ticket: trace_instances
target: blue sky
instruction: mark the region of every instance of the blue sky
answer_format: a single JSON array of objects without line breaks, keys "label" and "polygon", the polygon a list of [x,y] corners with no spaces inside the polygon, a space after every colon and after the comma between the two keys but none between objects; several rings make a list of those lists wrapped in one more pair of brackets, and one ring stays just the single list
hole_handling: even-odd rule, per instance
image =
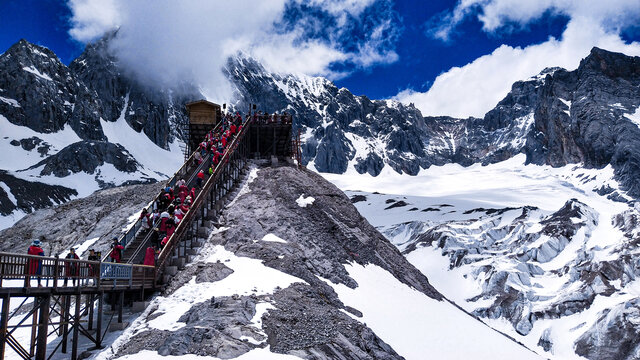
[{"label": "blue sky", "polygon": [[[226,4],[224,9],[213,2],[194,0],[182,2],[158,0],[154,9],[140,1],[108,0],[0,0],[0,51],[4,51],[21,38],[51,48],[66,65],[81,53],[85,42],[93,40],[109,28],[120,25],[123,39],[119,47],[124,62],[148,72],[147,76],[167,75],[174,68],[177,75],[192,72],[199,77],[215,78],[222,59],[212,59],[212,54],[225,53],[228,49],[241,50],[258,58],[274,69],[329,77],[339,86],[374,99],[395,97],[406,102],[414,102],[425,113],[432,115],[480,116],[504,95],[513,81],[535,74],[547,66],[575,66],[594,44],[633,54],[638,50],[640,1],[612,0],[606,8],[599,8],[595,0],[551,0],[543,3],[536,0],[470,0],[463,4],[457,1],[363,0],[300,0],[246,1],[247,5]],[[211,52],[203,52],[185,44],[190,39],[211,44]],[[219,24],[212,24],[211,15],[221,12]],[[252,25],[265,31],[247,31]],[[514,61],[521,61],[517,68],[509,67]],[[212,90],[212,98],[223,96]],[[450,101],[452,97],[461,98],[460,102]],[[206,63],[195,58],[208,58]]]}]

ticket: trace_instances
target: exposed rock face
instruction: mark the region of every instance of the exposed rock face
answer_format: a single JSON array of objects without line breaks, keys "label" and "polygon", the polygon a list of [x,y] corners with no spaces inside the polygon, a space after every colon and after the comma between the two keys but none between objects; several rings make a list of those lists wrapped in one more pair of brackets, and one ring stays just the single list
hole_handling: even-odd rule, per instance
[{"label": "exposed rock face", "polygon": [[[142,210],[156,194],[163,185],[158,184],[126,186],[102,190],[82,199],[72,200],[61,205],[39,210],[27,215],[12,227],[0,231],[0,251],[5,251],[22,253],[26,251],[32,239],[43,238],[43,248],[47,255],[56,255],[72,246],[81,244],[86,240],[98,238],[92,247],[97,250],[108,250],[113,236],[119,236],[121,230],[128,225],[130,216]],[[25,199],[43,192],[59,203],[69,200],[68,198],[57,201],[55,196],[64,196],[65,192],[72,192],[68,189],[53,187],[45,188],[49,185],[41,184],[46,190],[37,189],[38,183],[24,182],[25,190],[31,190],[21,198]],[[10,176],[0,172],[0,181],[13,185],[12,181],[22,181],[6,179]]]},{"label": "exposed rock face", "polygon": [[634,180],[640,173],[638,167],[640,128],[632,121],[640,104],[640,59],[595,48],[572,73],[559,68],[544,69],[537,77],[515,83],[507,96],[482,118],[455,119],[448,117],[424,117],[415,108],[390,101],[373,101],[364,96],[355,96],[346,89],[339,89],[326,79],[269,73],[253,59],[235,58],[230,60],[227,67],[229,77],[237,88],[237,107],[242,110],[252,103],[269,112],[293,112],[296,125],[304,132],[303,158],[321,172],[343,173],[351,165],[360,173],[379,174],[383,166],[390,165],[395,171],[415,174],[422,168],[454,162],[466,166],[476,163],[488,164],[506,160],[519,153],[526,153],[528,163],[561,166],[572,163],[581,163],[591,168],[601,168],[611,164],[619,181],[632,196],[639,196],[640,189]]},{"label": "exposed rock face", "polygon": [[100,114],[100,104],[89,89],[82,83],[78,81],[74,74],[48,49],[21,40],[0,56],[0,89],[4,89],[0,94],[6,101],[0,101],[0,114],[4,115],[9,121],[17,125],[23,125],[37,132],[46,133],[52,133],[63,129],[65,125],[69,125],[81,138],[91,140],[106,140],[99,122]]},{"label": "exposed rock face", "polygon": [[174,140],[176,136],[183,137],[179,130],[179,124],[188,123],[188,117],[186,113],[185,103],[204,98],[193,84],[179,84],[170,89],[159,88],[153,84],[143,84],[138,81],[120,64],[110,48],[113,38],[117,36],[117,32],[113,32],[96,42],[88,45],[83,53],[69,65],[69,69],[91,90],[100,102],[103,120],[115,121],[123,115],[127,122],[136,132],[143,132],[157,145],[164,148],[168,148],[168,143]]},{"label": "exposed rock face", "polygon": [[250,103],[258,104],[259,109],[272,113],[286,111],[294,116],[295,127],[301,129],[304,133],[303,153],[305,162],[314,161],[314,165],[318,171],[340,173],[346,171],[351,161],[359,172],[378,175],[385,164],[390,165],[395,171],[416,174],[419,170],[432,164],[426,156],[423,136],[426,131],[425,121],[420,113],[415,107],[402,105],[396,102],[371,100],[364,96],[356,96],[344,88],[339,89],[331,82],[323,78],[317,78],[269,73],[264,67],[253,59],[237,57],[229,60],[226,70],[230,79],[237,88],[237,101],[235,105],[239,110],[248,109]]},{"label": "exposed rock face", "polygon": [[640,358],[640,345],[637,340],[640,329],[640,299],[636,298],[613,308],[605,310],[599,315],[596,325],[580,337],[576,343],[576,353],[589,359],[612,359],[631,360]]},{"label": "exposed rock face", "polygon": [[[170,143],[183,136],[180,124],[186,123],[187,115],[183,104],[203,97],[194,86],[181,84],[167,90],[140,83],[126,73],[109,50],[109,44],[118,33],[110,33],[98,42],[88,45],[84,53],[67,67],[49,49],[21,40],[0,56],[0,116],[11,124],[24,127],[24,136],[19,136],[19,127],[10,131],[11,139],[4,133],[5,146],[20,148],[25,159],[11,159],[11,165],[0,161],[0,168],[25,181],[38,181],[40,176],[64,177],[81,172],[94,175],[96,189],[134,183],[155,181],[166,177],[163,173],[144,171],[144,166],[121,145],[108,142],[116,142],[120,139],[107,139],[103,127],[104,121],[117,121],[121,116],[132,129],[119,129],[123,132],[141,132],[161,148],[168,149]],[[51,199],[66,201],[71,196],[78,195],[79,184],[77,189],[70,189],[62,196],[47,197],[41,190],[38,196],[29,196],[22,190],[12,191],[15,201],[0,190],[1,215],[6,215],[18,208],[26,213],[52,205]],[[100,167],[107,164],[116,168],[106,177]],[[34,169],[45,166],[37,173],[20,171]],[[140,179],[133,179],[133,174],[140,169]],[[59,192],[63,187],[52,187],[51,193]],[[67,187],[73,187],[72,182],[60,181]],[[30,188],[44,188],[35,182]],[[49,142],[51,138],[55,138],[54,144]],[[33,157],[29,152],[38,154]]]},{"label": "exposed rock face", "polygon": [[30,169],[35,169],[43,167],[39,175],[54,175],[58,177],[65,177],[72,173],[85,172],[93,175],[98,167],[107,163],[112,164],[118,171],[129,173],[135,172],[138,169],[136,160],[120,145],[113,144],[108,142],[94,141],[83,141],[69,145],[59,152],[34,165]]},{"label": "exposed rock face", "polygon": [[49,185],[43,183],[26,181],[15,177],[0,169],[0,181],[7,187],[11,194],[8,194],[6,190],[0,187],[0,215],[7,215],[16,210],[20,210],[26,213],[30,212],[34,209],[44,206],[48,207],[66,202],[73,196],[78,195],[75,190],[67,188],[61,186]]}]

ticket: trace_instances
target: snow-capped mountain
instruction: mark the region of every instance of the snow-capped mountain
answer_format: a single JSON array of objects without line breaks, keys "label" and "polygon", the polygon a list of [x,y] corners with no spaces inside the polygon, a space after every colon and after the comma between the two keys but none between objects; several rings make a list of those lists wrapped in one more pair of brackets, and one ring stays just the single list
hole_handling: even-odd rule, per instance
[{"label": "snow-capped mountain", "polygon": [[[611,164],[624,189],[634,196],[640,195],[636,180],[640,174],[637,164],[640,154],[640,59],[594,48],[575,71],[568,71],[558,68],[545,69],[537,76],[514,84],[510,93],[481,119],[477,118],[458,119],[446,117],[424,117],[416,108],[391,101],[370,100],[365,96],[355,96],[346,89],[339,89],[326,79],[270,73],[254,60],[242,58],[231,59],[228,65],[229,76],[238,90],[238,106],[246,109],[251,102],[268,111],[287,111],[293,114],[303,132],[305,160],[320,172],[343,173],[351,169],[377,176],[385,166],[412,175],[429,166],[456,163],[466,166],[476,163],[488,164],[506,160],[520,153],[526,154],[528,163],[561,166],[572,163],[581,163],[590,168],[602,168]],[[612,189],[604,188],[600,192],[610,193]]]},{"label": "snow-capped mountain", "polygon": [[619,189],[613,168],[589,169],[581,165],[568,165],[556,168],[546,165],[526,165],[526,156],[522,154],[511,159],[486,166],[476,164],[466,168],[455,164],[430,168],[413,177],[390,174],[364,179],[360,176],[324,175],[344,189],[359,189],[365,191],[346,191],[354,204],[369,221],[400,249],[409,261],[424,273],[442,294],[495,328],[513,337],[531,349],[552,359],[638,359],[640,348],[637,335],[640,330],[640,262],[638,258],[638,209],[631,204],[616,201],[596,192],[602,187]]},{"label": "snow-capped mountain", "polygon": [[[638,219],[640,214],[633,205],[640,192],[636,179],[640,176],[640,59],[594,48],[575,71],[553,68],[513,85],[511,92],[483,118],[424,117],[415,107],[388,100],[372,100],[338,88],[327,79],[271,72],[247,56],[230,57],[225,70],[236,91],[232,106],[242,111],[252,104],[269,113],[286,111],[294,114],[295,128],[302,132],[304,162],[317,171],[347,175],[325,175],[338,184],[348,178],[342,189],[368,191],[349,193],[359,210],[402,251],[406,258],[425,274],[448,299],[534,350],[553,358],[630,359],[639,358],[638,337]],[[100,188],[164,179],[182,163],[179,124],[185,121],[184,102],[202,97],[193,85],[179,84],[170,90],[138,84],[109,52],[109,42],[118,34],[113,32],[97,43],[88,45],[84,53],[67,67],[49,50],[21,40],[0,56],[0,198],[1,227],[9,226],[27,212],[87,195]],[[378,271],[351,266],[334,282],[322,263],[309,263],[315,277],[295,276],[308,282],[321,277],[332,282],[326,288],[354,302],[373,293],[352,291],[349,278],[368,286]],[[393,289],[398,282],[415,287],[418,283],[394,277],[386,283]],[[371,317],[371,327],[385,319]],[[378,351],[386,345],[372,338]],[[193,333],[198,334],[198,321],[194,320]],[[253,310],[244,321],[253,323]],[[402,195],[380,195],[376,191]]]},{"label": "snow-capped mountain", "polygon": [[[507,97],[483,118],[456,119],[445,117],[424,117],[415,107],[388,100],[371,100],[364,96],[357,96],[323,78],[270,72],[255,60],[242,55],[230,58],[225,70],[235,90],[234,109],[247,109],[250,103],[270,113],[287,111],[294,114],[295,128],[302,130],[304,162],[321,172],[342,173],[349,171],[378,175],[387,166],[398,172],[414,175],[431,165],[491,163],[508,159],[519,153],[526,153],[528,163],[558,165],[583,162],[587,167],[598,168],[611,164],[624,190],[636,197],[640,191],[633,179],[640,175],[636,163],[638,144],[639,60],[595,48],[577,70],[547,69],[534,78],[516,83]],[[39,183],[39,200],[24,201],[21,189],[12,189],[5,181],[0,193],[0,204],[5,226],[9,225],[23,214],[75,196],[85,196],[97,189],[132,182],[159,180],[170,174],[179,166],[181,157],[177,141],[182,137],[179,124],[187,121],[183,103],[202,97],[194,84],[176,84],[171,90],[138,83],[110,52],[109,44],[118,34],[113,32],[94,44],[89,44],[84,53],[67,67],[49,50],[22,40],[0,56],[0,112],[3,134],[0,145],[4,154],[0,167],[8,177]],[[46,193],[60,193],[47,185],[65,186],[64,196],[48,197]],[[605,187],[598,191],[620,199],[621,194]],[[76,161],[73,156],[80,153],[86,156]]]},{"label": "snow-capped mountain", "polygon": [[178,123],[186,121],[184,102],[202,97],[199,93],[182,86],[174,97],[175,89],[150,89],[127,77],[114,58],[109,55],[108,44],[115,32],[96,43],[89,45],[83,54],[67,68],[49,49],[21,40],[0,56],[0,142],[2,179],[0,185],[0,228],[9,226],[26,213],[67,201],[71,198],[87,196],[97,189],[135,183],[151,182],[166,178],[182,164],[182,156],[177,142],[179,135]]}]

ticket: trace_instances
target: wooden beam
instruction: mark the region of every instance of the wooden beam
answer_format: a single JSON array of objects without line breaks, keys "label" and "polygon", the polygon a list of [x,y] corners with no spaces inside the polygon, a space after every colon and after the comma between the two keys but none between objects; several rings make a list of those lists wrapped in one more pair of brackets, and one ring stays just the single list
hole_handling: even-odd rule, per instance
[{"label": "wooden beam", "polygon": [[76,300],[75,305],[75,315],[73,327],[72,349],[71,360],[77,360],[78,352],[78,339],[80,323],[81,296],[80,294],[77,294],[75,300]]},{"label": "wooden beam", "polygon": [[37,339],[36,360],[46,360],[47,343],[48,329],[50,304],[51,296],[47,295],[42,297],[40,301],[39,313],[38,330]]},{"label": "wooden beam", "polygon": [[0,316],[0,359],[4,359],[6,342],[8,321],[10,308],[10,297],[7,295],[2,297],[2,308]]}]

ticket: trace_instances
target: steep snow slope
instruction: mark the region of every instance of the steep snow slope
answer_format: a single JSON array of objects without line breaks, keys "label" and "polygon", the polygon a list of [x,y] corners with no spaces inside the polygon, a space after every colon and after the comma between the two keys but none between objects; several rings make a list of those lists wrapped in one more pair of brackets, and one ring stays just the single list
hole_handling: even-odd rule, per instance
[{"label": "steep snow slope", "polygon": [[555,167],[524,165],[524,156],[519,156],[507,161],[487,166],[475,165],[465,168],[453,164],[422,171],[418,176],[410,178],[391,173],[376,178],[359,175],[322,174],[343,189],[360,190],[347,192],[360,212],[406,255],[408,260],[432,280],[436,288],[459,305],[482,318],[492,326],[513,336],[532,349],[556,359],[571,359],[583,356],[592,359],[635,359],[638,355],[638,344],[635,340],[640,318],[637,301],[640,264],[638,260],[637,225],[638,211],[630,204],[614,201],[598,194],[601,189],[619,189],[610,167],[601,170],[585,169],[578,166]]}]

